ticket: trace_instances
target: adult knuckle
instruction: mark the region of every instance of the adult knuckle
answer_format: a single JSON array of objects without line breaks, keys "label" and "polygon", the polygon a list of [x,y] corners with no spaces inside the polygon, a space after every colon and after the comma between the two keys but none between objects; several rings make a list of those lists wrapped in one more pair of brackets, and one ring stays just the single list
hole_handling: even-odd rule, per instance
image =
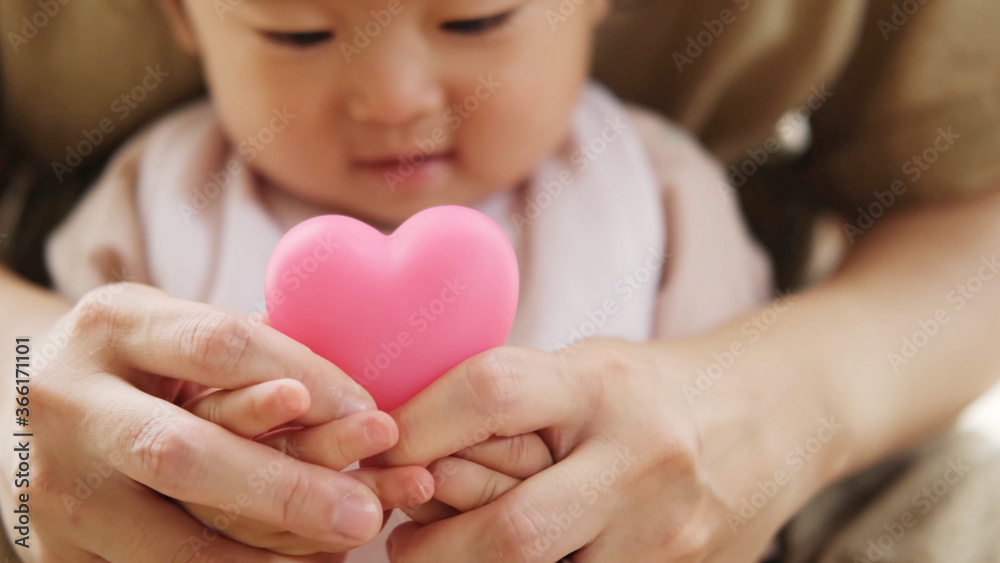
[{"label": "adult knuckle", "polygon": [[176,489],[196,466],[196,448],[189,438],[192,434],[181,420],[173,416],[150,417],[128,438],[127,453],[139,471],[146,475],[151,481],[160,485],[157,489]]},{"label": "adult knuckle", "polygon": [[[332,440],[329,446],[327,461],[339,470],[357,460],[360,456],[355,453],[358,446],[343,440]],[[296,445],[298,455],[303,454],[301,445]],[[293,453],[288,453],[294,457],[298,457]]]},{"label": "adult knuckle", "polygon": [[544,519],[540,514],[529,510],[519,509],[505,511],[497,524],[492,530],[492,544],[499,558],[505,561],[526,561],[530,559],[526,555],[529,549],[539,543],[543,537]]},{"label": "adult knuckle", "polygon": [[221,310],[209,310],[185,322],[180,329],[179,342],[181,358],[207,371],[229,373],[240,364],[249,347],[251,334],[238,315]]},{"label": "adult knuckle", "polygon": [[497,349],[483,353],[471,359],[467,366],[467,381],[474,403],[480,406],[483,411],[490,411],[496,409],[504,410],[516,404],[523,388],[523,372],[517,367],[517,362],[511,353]]},{"label": "adult knuckle", "polygon": [[294,371],[285,365],[281,367],[288,369],[280,374],[280,378],[296,379],[309,391],[315,403],[318,397],[324,397],[335,400],[341,400],[349,395],[345,388],[351,384],[338,379],[322,368],[320,364],[310,362],[306,365],[294,367]]},{"label": "adult knuckle", "polygon": [[597,351],[593,360],[593,364],[600,373],[601,378],[619,381],[629,379],[640,367],[640,362],[633,356],[628,354],[623,351],[611,346],[606,346]]},{"label": "adult knuckle", "polygon": [[646,437],[646,451],[652,453],[654,461],[660,465],[668,467],[673,474],[680,475],[691,475],[698,472],[698,454],[697,447],[693,440],[685,438],[670,422],[666,421],[650,425]]},{"label": "adult knuckle", "polygon": [[651,547],[667,559],[671,561],[694,563],[704,561],[709,554],[713,531],[698,518],[694,518],[678,525],[670,525],[664,521],[662,529],[666,532],[659,536]]},{"label": "adult knuckle", "polygon": [[79,299],[74,309],[70,330],[75,336],[101,334],[114,327],[120,314],[118,305],[112,298],[116,289],[123,289],[121,283],[100,287],[89,292]]},{"label": "adult knuckle", "polygon": [[275,499],[281,514],[281,525],[285,528],[291,530],[300,527],[307,519],[310,507],[316,496],[317,492],[314,487],[314,480],[307,471],[301,470],[295,472],[289,485],[284,487],[276,487],[274,491]]},{"label": "adult knuckle", "polygon": [[581,375],[579,383],[590,392],[588,396],[591,406],[599,405],[610,394],[619,394],[624,393],[635,397],[641,401],[647,400],[649,393],[645,385],[647,378],[643,375],[651,373],[651,365],[649,359],[636,348],[631,348],[620,341],[609,339],[602,339],[595,342],[587,351],[576,358],[579,362],[575,371]]},{"label": "adult knuckle", "polygon": [[386,454],[387,458],[392,460],[390,465],[404,465],[418,462],[419,461],[431,461],[424,458],[426,443],[426,436],[422,436],[419,432],[412,432],[408,429],[414,424],[411,421],[414,417],[404,412],[400,416],[398,427],[399,436],[395,447]]}]

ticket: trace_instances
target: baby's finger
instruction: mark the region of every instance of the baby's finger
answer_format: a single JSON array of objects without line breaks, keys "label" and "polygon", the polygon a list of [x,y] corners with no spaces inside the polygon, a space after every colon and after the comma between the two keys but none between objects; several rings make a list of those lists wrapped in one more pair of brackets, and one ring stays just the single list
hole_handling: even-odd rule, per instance
[{"label": "baby's finger", "polygon": [[347,474],[353,477],[371,489],[379,499],[385,511],[396,508],[414,507],[430,501],[434,494],[435,489],[434,480],[428,470],[418,466],[406,466],[393,468],[363,468],[347,472]]},{"label": "baby's finger", "polygon": [[433,523],[462,514],[458,510],[436,499],[432,499],[425,504],[414,507],[405,507],[401,508],[402,512],[412,520],[422,525]]},{"label": "baby's finger", "polygon": [[488,504],[519,484],[521,480],[503,474],[473,462],[461,458],[447,457],[433,462],[428,468],[434,478],[435,493],[434,497],[444,503],[462,512],[467,512]]},{"label": "baby's finger", "polygon": [[493,470],[518,479],[526,479],[553,465],[552,455],[547,444],[534,432],[511,437],[495,436],[458,452],[453,456],[468,460]]},{"label": "baby's finger", "polygon": [[243,437],[252,438],[289,422],[304,414],[309,409],[310,399],[308,391],[302,383],[293,379],[281,379],[253,385],[233,391],[217,390],[197,397],[184,404],[183,408],[202,418],[225,428]]},{"label": "baby's finger", "polygon": [[302,461],[330,468],[339,471],[355,462],[381,453],[392,447],[398,439],[398,429],[395,422],[389,414],[379,411],[366,411],[317,426],[294,430],[260,438],[259,442],[284,452]]}]

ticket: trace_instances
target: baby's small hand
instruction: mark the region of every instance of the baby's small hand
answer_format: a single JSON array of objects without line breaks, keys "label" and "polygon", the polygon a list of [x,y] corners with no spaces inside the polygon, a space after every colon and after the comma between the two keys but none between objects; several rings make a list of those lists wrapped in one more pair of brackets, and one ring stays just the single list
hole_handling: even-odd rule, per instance
[{"label": "baby's small hand", "polygon": [[419,507],[402,509],[410,518],[421,524],[427,524],[478,508],[495,500],[524,480],[553,465],[552,454],[544,442],[535,432],[511,437],[495,436],[448,457],[437,460],[427,467],[434,477],[435,490],[434,499]]},{"label": "baby's small hand", "polygon": [[[378,454],[392,447],[398,439],[398,428],[390,415],[380,411],[363,411],[320,425],[302,428],[291,423],[308,410],[310,402],[308,391],[299,381],[289,379],[265,382],[232,391],[218,390],[205,393],[188,401],[184,408],[239,435],[272,447],[300,460],[340,471],[355,462]],[[430,501],[434,488],[433,478],[425,468],[412,466],[386,469],[367,467],[347,473],[370,488],[380,500],[385,510],[418,505]],[[281,553],[298,555],[326,551],[341,551],[340,546],[326,545],[244,517],[234,519],[226,517],[230,525],[219,533],[243,543]],[[214,507],[182,503],[189,512],[208,526],[224,512]]]}]

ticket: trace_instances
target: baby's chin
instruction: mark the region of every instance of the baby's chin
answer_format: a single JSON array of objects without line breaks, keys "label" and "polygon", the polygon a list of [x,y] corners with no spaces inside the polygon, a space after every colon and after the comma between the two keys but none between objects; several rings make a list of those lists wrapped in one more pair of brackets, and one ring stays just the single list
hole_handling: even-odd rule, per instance
[{"label": "baby's chin", "polygon": [[392,230],[414,215],[428,208],[449,205],[456,205],[473,207],[483,200],[502,190],[441,189],[443,190],[423,194],[398,192],[379,197],[361,198],[357,201],[345,202],[339,206],[339,213],[352,216],[384,230]]},{"label": "baby's chin", "polygon": [[[315,209],[317,214],[338,214],[350,216],[368,223],[383,230],[392,230],[420,211],[436,206],[455,205],[474,207],[482,201],[500,192],[509,191],[513,187],[488,187],[485,183],[470,178],[452,177],[445,182],[422,189],[391,189],[369,182],[358,182],[356,178],[346,178],[331,185],[316,185],[305,187],[281,186],[270,182],[266,189],[271,192],[271,197],[282,199],[290,198]],[[346,189],[338,189],[345,185],[350,187]]]}]

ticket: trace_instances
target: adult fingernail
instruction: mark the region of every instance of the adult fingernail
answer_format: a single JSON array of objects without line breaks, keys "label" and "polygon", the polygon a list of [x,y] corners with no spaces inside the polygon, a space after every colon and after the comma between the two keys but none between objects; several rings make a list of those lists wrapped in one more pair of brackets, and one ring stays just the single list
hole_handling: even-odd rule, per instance
[{"label": "adult fingernail", "polygon": [[351,494],[344,499],[334,513],[333,524],[336,532],[346,537],[360,541],[366,541],[372,536],[378,524],[378,518],[381,510],[368,495],[360,494]]},{"label": "adult fingernail", "polygon": [[341,405],[341,417],[351,416],[350,415],[368,411],[375,410],[375,406],[371,403],[355,396],[348,396],[343,401]]}]

